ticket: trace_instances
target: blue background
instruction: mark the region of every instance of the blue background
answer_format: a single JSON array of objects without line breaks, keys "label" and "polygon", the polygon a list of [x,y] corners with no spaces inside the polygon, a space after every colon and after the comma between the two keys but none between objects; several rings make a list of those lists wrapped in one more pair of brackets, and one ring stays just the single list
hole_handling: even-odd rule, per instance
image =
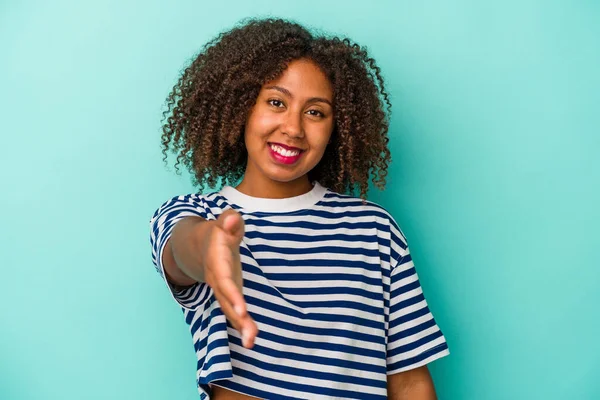
[{"label": "blue background", "polygon": [[195,360],[191,339],[181,313],[151,265],[148,222],[155,209],[170,196],[195,192],[188,175],[179,176],[161,162],[160,119],[164,101],[182,68],[206,41],[246,16],[287,16],[313,28],[344,35],[367,47],[382,69],[394,106],[390,134],[393,159],[385,192],[371,190],[369,197],[389,209],[406,233],[430,305],[449,342],[452,354],[430,365],[440,399],[600,399],[599,245],[600,201],[600,3],[593,1],[376,1],[279,2],[234,0],[217,2],[183,1],[4,1],[0,3],[0,98],[2,154],[0,336],[0,399],[196,399]]}]

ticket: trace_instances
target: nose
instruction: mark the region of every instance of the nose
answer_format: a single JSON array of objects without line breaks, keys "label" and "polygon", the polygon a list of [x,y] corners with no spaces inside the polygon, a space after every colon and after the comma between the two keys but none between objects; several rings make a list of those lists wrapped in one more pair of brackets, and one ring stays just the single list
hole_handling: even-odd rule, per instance
[{"label": "nose", "polygon": [[293,138],[300,138],[304,137],[304,129],[302,119],[302,113],[290,110],[285,114],[287,114],[281,128],[283,133]]}]

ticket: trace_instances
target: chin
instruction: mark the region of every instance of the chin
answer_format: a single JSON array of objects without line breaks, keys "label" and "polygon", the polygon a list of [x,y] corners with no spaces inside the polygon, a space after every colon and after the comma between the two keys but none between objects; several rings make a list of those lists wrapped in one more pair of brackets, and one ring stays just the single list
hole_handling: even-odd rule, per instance
[{"label": "chin", "polygon": [[269,176],[270,179],[277,182],[283,183],[287,183],[292,182],[301,178],[304,175],[298,176],[289,177],[278,175],[276,176]]},{"label": "chin", "polygon": [[287,173],[280,171],[272,171],[274,172],[265,174],[268,178],[274,181],[283,183],[292,182],[296,180],[300,179],[306,175],[306,173],[296,173],[298,172],[291,173]]}]

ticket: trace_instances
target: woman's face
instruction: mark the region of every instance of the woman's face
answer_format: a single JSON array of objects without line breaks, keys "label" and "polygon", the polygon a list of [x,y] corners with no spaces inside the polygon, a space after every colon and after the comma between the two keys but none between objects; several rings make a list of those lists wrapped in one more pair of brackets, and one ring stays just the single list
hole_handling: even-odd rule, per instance
[{"label": "woman's face", "polygon": [[321,160],[333,130],[333,90],[330,82],[318,66],[309,59],[293,60],[280,77],[264,85],[259,94],[255,105],[249,114],[245,128],[245,143],[248,154],[248,163],[245,176],[258,183],[267,179],[279,182],[290,182],[304,177]]}]

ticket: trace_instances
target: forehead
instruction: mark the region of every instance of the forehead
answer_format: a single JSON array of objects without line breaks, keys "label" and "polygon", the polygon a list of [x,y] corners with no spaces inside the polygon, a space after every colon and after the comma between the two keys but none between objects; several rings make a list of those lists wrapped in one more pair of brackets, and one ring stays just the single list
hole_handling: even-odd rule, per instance
[{"label": "forehead", "polygon": [[265,84],[266,87],[274,85],[283,87],[289,90],[292,94],[300,96],[317,96],[332,99],[333,89],[331,83],[319,66],[312,61],[307,59],[293,60],[280,76],[274,80]]}]

